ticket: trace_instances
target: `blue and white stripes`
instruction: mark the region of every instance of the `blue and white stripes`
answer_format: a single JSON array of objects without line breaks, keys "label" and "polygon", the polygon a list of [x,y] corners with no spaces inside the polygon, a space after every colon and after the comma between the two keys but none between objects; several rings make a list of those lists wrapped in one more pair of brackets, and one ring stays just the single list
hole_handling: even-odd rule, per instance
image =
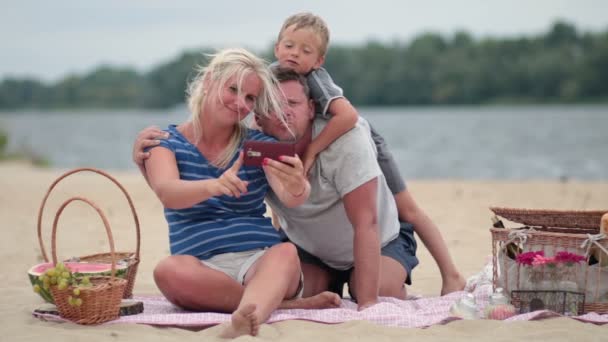
[{"label": "blue and white stripes", "polygon": [[[204,260],[218,254],[268,247],[280,242],[279,234],[272,226],[270,219],[265,217],[266,208],[263,201],[269,186],[261,167],[242,166],[238,173],[240,178],[249,182],[247,193],[238,198],[227,196],[213,197],[190,208],[184,209],[165,209],[165,216],[169,226],[169,237],[171,253],[192,255]],[[170,133],[170,138],[161,141],[160,146],[171,150],[175,155],[181,180],[198,180],[218,178],[225,171],[210,164],[200,152],[172,124],[166,131]],[[272,141],[275,139],[256,130],[248,130],[247,139],[253,140]]]}]

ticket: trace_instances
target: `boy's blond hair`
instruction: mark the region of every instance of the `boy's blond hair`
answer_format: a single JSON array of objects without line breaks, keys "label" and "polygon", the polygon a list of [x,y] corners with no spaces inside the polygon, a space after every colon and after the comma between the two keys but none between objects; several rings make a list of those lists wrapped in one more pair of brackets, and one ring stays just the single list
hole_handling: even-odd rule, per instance
[{"label": "boy's blond hair", "polygon": [[289,27],[295,25],[294,31],[305,27],[306,28],[310,29],[321,38],[321,45],[319,49],[321,56],[325,56],[328,48],[330,35],[328,27],[322,18],[310,12],[302,12],[289,16],[284,22],[278,36],[278,41],[281,41],[284,31]]}]

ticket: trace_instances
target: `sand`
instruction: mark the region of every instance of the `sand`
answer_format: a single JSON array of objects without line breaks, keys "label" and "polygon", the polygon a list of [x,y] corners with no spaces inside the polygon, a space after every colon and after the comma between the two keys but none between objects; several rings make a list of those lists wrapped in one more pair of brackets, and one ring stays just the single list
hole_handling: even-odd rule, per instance
[{"label": "sand", "polygon": [[[27,163],[0,163],[0,216],[2,220],[3,237],[0,241],[0,249],[4,279],[1,283],[0,326],[0,341],[178,341],[217,340],[220,328],[214,327],[197,332],[174,328],[159,328],[141,325],[82,326],[44,322],[32,317],[31,312],[42,302],[32,291],[27,278],[27,269],[42,260],[36,232],[37,211],[48,186],[66,170],[34,168]],[[442,230],[452,255],[465,277],[475,274],[481,269],[491,251],[489,228],[491,224],[489,206],[568,209],[608,209],[608,182],[508,181],[477,181],[441,180],[437,181],[410,181],[410,190],[421,205]],[[331,325],[299,321],[288,321],[263,325],[256,340],[315,341],[377,340],[480,341],[550,340],[555,341],[608,341],[608,327],[582,323],[566,318],[558,318],[532,322],[460,321],[424,329],[389,328],[365,322],[353,322]],[[82,195],[99,204],[108,215],[118,250],[131,251],[135,249],[135,229],[125,200],[117,188],[102,177],[82,174],[62,182],[50,198],[43,217],[43,239],[50,258],[50,234],[53,217],[62,201],[74,195]],[[162,207],[138,172],[108,171],[124,185],[134,201],[141,224],[141,261],[134,293],[139,294],[159,294],[151,277],[154,265],[169,253],[166,223],[162,215]],[[105,252],[109,249],[102,222],[93,211],[79,204],[68,207],[59,221],[57,237],[57,253],[59,258]],[[438,295],[440,287],[439,271],[425,248],[421,247],[418,252],[422,264],[413,272],[414,284],[408,289],[409,293],[431,296]],[[252,337],[242,337],[238,340],[252,340]]]}]

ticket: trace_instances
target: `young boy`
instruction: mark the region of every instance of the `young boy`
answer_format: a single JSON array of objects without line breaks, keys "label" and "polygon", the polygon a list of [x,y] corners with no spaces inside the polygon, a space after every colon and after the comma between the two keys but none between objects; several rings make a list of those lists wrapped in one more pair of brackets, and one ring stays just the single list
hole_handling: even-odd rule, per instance
[{"label": "young boy", "polygon": [[[326,70],[321,67],[324,62],[329,42],[329,30],[322,18],[311,13],[305,12],[292,15],[286,19],[282,26],[273,52],[280,66],[291,69],[302,75],[306,76],[312,97],[315,102],[317,115],[329,119],[328,124],[312,142],[303,158],[304,172],[308,173],[318,154],[339,137],[354,127],[359,117],[357,111],[344,96],[341,88],[335,84]],[[399,213],[399,219],[413,224],[417,233],[437,263],[442,276],[442,295],[464,289],[465,282],[453,262],[439,230],[426,214],[418,207],[406,188],[395,161],[384,140],[372,127],[372,137],[377,147],[379,164],[395,199]]]}]

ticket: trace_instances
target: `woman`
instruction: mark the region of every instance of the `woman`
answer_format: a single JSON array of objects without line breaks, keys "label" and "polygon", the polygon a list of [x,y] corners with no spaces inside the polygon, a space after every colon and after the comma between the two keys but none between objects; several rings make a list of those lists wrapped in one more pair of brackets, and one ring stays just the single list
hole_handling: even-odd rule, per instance
[{"label": "woman", "polygon": [[283,300],[297,297],[302,285],[300,264],[295,247],[290,243],[282,243],[268,218],[263,217],[266,210],[263,200],[269,185],[287,206],[296,206],[306,201],[311,188],[303,174],[302,163],[298,157],[283,156],[282,162],[267,160],[262,168],[242,166],[243,153],[239,151],[244,140],[274,140],[257,131],[246,128],[242,121],[252,110],[258,114],[281,113],[275,80],[262,60],[243,49],[228,49],[214,55],[208,66],[201,70],[190,86],[188,97],[191,120],[176,126],[171,126],[166,130],[170,136],[150,151],[150,156],[145,163],[146,178],[165,208],[165,216],[169,224],[169,237],[172,255],[161,261],[154,270],[154,281],[167,299],[176,305],[193,310],[233,312],[232,321],[223,334],[226,338],[246,334],[256,335],[259,327]]}]

